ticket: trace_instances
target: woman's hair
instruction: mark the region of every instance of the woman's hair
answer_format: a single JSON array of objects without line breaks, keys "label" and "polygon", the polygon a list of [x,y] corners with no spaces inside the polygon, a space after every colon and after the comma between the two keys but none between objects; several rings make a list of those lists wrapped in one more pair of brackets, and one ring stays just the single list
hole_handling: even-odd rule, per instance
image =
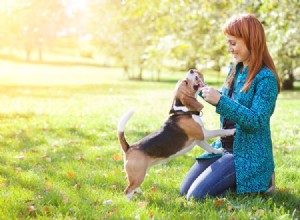
[{"label": "woman's hair", "polygon": [[[248,14],[241,14],[233,17],[228,20],[223,29],[224,34],[233,36],[237,38],[241,38],[246,45],[250,53],[250,57],[248,69],[248,74],[246,82],[242,90],[244,92],[248,91],[255,77],[263,66],[264,66],[271,70],[275,75],[277,80],[278,86],[278,93],[280,90],[280,80],[273,61],[269,53],[266,43],[266,39],[264,29],[262,25],[258,19],[254,15]],[[236,74],[236,70],[234,66],[227,81],[227,86],[230,87]]]}]

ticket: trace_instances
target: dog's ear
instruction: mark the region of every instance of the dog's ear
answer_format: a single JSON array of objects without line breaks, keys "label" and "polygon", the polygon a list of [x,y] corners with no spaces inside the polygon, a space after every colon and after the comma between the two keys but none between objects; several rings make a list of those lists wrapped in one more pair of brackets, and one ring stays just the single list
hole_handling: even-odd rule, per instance
[{"label": "dog's ear", "polygon": [[[182,80],[177,82],[174,99],[172,105],[173,105],[173,104],[176,99],[178,100],[191,111],[200,111],[202,110],[204,106],[199,102],[197,100],[195,97],[195,91],[193,87],[192,82],[189,80]],[[173,106],[170,108],[172,109],[173,107]]]},{"label": "dog's ear", "polygon": [[181,96],[184,96],[193,97],[195,93],[195,89],[194,91],[192,84],[190,80],[181,80],[183,81],[179,81],[176,87],[175,96],[175,98],[180,99],[181,99]]},{"label": "dog's ear", "polygon": [[191,111],[200,111],[202,110],[204,106],[199,102],[197,100],[195,97],[195,91],[193,87],[192,82],[189,80],[182,80],[178,85],[178,87],[175,94],[175,99],[177,99],[185,106]]},{"label": "dog's ear", "polygon": [[181,80],[178,80],[178,81],[175,88],[176,88],[176,91],[180,85],[181,87],[181,83],[182,84],[188,85],[189,84],[189,80],[185,79]]},{"label": "dog's ear", "polygon": [[200,102],[199,103],[195,97],[186,96],[182,96],[180,100],[184,106],[185,106],[191,111],[196,111],[200,112],[204,107]]}]

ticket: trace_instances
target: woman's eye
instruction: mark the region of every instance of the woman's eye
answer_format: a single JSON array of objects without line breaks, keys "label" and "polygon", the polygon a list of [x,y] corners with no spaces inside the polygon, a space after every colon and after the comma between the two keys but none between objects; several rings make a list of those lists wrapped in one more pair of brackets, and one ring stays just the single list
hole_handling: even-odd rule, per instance
[{"label": "woman's eye", "polygon": [[228,45],[231,46],[236,46],[236,42],[228,42]]}]

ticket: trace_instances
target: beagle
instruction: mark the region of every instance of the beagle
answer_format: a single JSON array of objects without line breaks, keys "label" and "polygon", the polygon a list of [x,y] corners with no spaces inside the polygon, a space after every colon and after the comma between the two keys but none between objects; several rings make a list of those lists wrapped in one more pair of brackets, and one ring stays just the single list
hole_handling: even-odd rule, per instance
[{"label": "beagle", "polygon": [[129,184],[124,192],[127,198],[131,200],[134,193],[135,192],[141,193],[140,187],[149,168],[154,165],[170,160],[183,154],[191,150],[196,145],[198,145],[208,152],[216,154],[221,154],[223,150],[213,148],[204,140],[219,136],[227,136],[235,134],[235,129],[230,129],[206,130],[199,115],[203,107],[196,99],[201,87],[204,86],[203,77],[197,70],[191,70],[187,72],[186,79],[176,85],[174,98],[172,104],[169,117],[165,123],[156,131],[150,134],[139,141],[131,145],[127,143],[124,133],[124,127],[135,111],[130,111],[123,115],[118,124],[118,139],[124,153],[124,166]]}]

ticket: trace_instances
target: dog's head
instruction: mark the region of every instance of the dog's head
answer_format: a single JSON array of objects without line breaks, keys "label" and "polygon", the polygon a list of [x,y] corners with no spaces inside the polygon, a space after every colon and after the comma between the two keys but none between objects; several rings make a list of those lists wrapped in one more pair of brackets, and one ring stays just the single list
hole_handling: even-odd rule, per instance
[{"label": "dog's head", "polygon": [[178,82],[176,86],[174,99],[172,105],[170,112],[171,113],[178,111],[198,111],[200,112],[202,110],[203,106],[200,102],[197,101],[197,97],[201,87],[205,86],[205,84],[203,81],[203,76],[199,71],[192,69],[188,71],[188,72],[185,79]]},{"label": "dog's head", "polygon": [[204,86],[205,86],[204,79],[203,81],[203,76],[198,70],[192,69],[190,70],[189,70],[186,76],[186,79],[188,79],[192,81],[193,89],[194,87],[195,92],[199,92],[200,88]]}]

